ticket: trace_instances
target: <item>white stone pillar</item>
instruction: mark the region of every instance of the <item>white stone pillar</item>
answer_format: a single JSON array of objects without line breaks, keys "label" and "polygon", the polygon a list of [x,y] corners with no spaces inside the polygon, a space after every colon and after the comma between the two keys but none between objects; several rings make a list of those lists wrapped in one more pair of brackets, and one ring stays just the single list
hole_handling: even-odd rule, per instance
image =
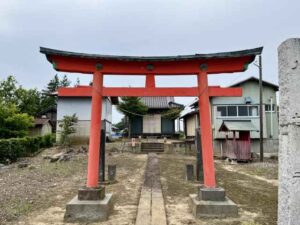
[{"label": "white stone pillar", "polygon": [[280,126],[279,145],[279,192],[278,215],[278,225],[298,225],[300,222],[300,39],[296,38],[294,39],[289,39],[282,43],[278,48],[279,76],[280,101],[279,108],[279,122]]}]

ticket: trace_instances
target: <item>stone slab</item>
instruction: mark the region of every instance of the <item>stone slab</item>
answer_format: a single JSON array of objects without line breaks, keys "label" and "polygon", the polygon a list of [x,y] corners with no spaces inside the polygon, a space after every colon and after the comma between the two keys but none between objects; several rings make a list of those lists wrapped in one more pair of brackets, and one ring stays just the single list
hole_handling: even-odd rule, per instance
[{"label": "stone slab", "polygon": [[108,220],[109,216],[113,209],[113,195],[111,194],[106,194],[103,200],[84,200],[82,201],[78,200],[78,196],[76,196],[67,204],[64,219],[65,222],[83,222],[87,223],[92,222],[98,222]]},{"label": "stone slab", "polygon": [[198,196],[199,200],[210,201],[225,201],[225,191],[224,189],[219,187],[220,188],[210,188],[200,187],[198,192]]},{"label": "stone slab", "polygon": [[148,156],[147,166],[146,167],[144,184],[142,188],[139,203],[136,221],[136,225],[167,225],[167,222],[165,209],[163,196],[161,188],[160,177],[160,173],[157,155],[154,153],[150,153]]},{"label": "stone slab", "polygon": [[226,196],[225,201],[207,201],[199,200],[197,194],[190,194],[189,199],[189,206],[195,218],[216,218],[233,217],[237,217],[238,215],[238,208],[236,204],[228,198]]},{"label": "stone slab", "polygon": [[151,221],[151,225],[167,225],[166,214],[165,209],[163,196],[161,191],[152,190],[152,205],[151,212],[152,216]]},{"label": "stone slab", "polygon": [[152,203],[151,189],[143,187],[142,189],[138,207],[138,210],[136,220],[136,225],[150,225],[151,223],[151,201]]}]

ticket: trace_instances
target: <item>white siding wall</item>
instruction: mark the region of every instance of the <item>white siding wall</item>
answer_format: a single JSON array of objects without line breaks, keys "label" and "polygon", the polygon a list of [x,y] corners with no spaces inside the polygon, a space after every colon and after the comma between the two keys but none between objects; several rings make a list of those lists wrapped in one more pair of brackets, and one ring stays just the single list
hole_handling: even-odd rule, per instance
[{"label": "white siding wall", "polygon": [[[91,98],[74,97],[70,98],[59,98],[57,104],[57,132],[56,136],[58,141],[60,135],[59,133],[60,129],[59,124],[65,115],[71,115],[75,113],[78,118],[78,122],[76,126],[76,133],[72,135],[74,136],[74,141],[76,138],[80,142],[84,142],[88,141],[89,137],[90,129],[91,107]],[[111,102],[109,98],[103,98],[102,107],[102,120],[106,120],[111,123],[106,123],[106,128],[107,136],[111,136],[111,132],[112,112],[112,106]]]},{"label": "white siding wall", "polygon": [[150,114],[143,116],[143,133],[161,133],[161,115],[159,114]]},{"label": "white siding wall", "polygon": [[[65,115],[71,115],[75,113],[77,114],[78,120],[90,120],[91,116],[91,98],[59,98],[57,104],[57,120],[62,120]],[[107,119],[105,120],[111,121],[112,119],[112,106],[110,100],[107,98],[103,98],[102,107],[102,119]]]},{"label": "white siding wall", "polygon": [[187,117],[186,122],[187,136],[195,136],[196,122],[196,115],[191,115],[193,116]]}]

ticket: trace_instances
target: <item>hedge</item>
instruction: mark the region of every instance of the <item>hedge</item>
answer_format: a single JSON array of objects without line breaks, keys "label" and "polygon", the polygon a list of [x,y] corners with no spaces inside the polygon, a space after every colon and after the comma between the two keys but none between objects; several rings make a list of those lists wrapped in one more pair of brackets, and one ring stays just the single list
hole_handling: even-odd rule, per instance
[{"label": "hedge", "polygon": [[16,161],[18,158],[23,157],[27,157],[38,151],[39,149],[53,146],[53,144],[55,141],[53,135],[49,134],[48,135],[31,137],[18,138],[4,139],[0,139],[0,162],[4,164],[8,160],[12,162]]}]

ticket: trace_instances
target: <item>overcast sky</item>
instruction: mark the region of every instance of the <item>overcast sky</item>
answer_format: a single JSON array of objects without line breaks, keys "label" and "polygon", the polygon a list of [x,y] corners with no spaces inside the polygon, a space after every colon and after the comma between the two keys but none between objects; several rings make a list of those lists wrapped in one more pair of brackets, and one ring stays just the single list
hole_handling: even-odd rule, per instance
[{"label": "overcast sky", "polygon": [[[92,53],[130,55],[171,55],[203,53],[211,53],[238,50],[264,46],[263,57],[263,75],[266,80],[277,84],[277,48],[286,38],[299,37],[300,5],[300,0],[136,0],[71,0],[67,1],[57,0],[0,0],[0,80],[4,79],[9,75],[14,75],[21,85],[25,87],[42,89],[53,76],[57,73],[39,51],[40,46],[70,51]],[[210,83],[225,86],[248,77],[259,75],[256,67],[252,65],[246,73],[215,75],[210,76]],[[169,86],[181,84],[185,86],[195,85],[195,77],[184,78],[157,79],[159,86]],[[144,79],[119,79],[119,77],[105,78],[105,86],[118,85],[118,84],[135,86],[143,84]],[[75,81],[79,75],[82,84],[88,83],[92,76],[87,75],[68,74],[69,79]],[[178,98],[177,101],[188,104],[192,99]],[[114,112],[114,121],[120,120],[120,115]]]}]

